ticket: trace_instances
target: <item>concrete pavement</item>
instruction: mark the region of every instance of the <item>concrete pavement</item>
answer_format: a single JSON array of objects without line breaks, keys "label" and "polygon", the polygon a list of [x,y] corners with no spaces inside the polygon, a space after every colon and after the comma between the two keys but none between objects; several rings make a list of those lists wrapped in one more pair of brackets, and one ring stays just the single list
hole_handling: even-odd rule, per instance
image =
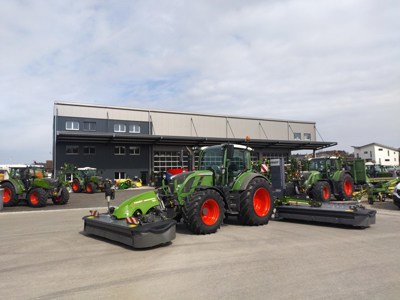
[{"label": "concrete pavement", "polygon": [[171,244],[147,250],[135,250],[116,243],[82,234],[83,226],[82,216],[88,212],[86,208],[40,211],[0,212],[0,294],[3,299],[228,299],[398,299],[400,295],[400,232],[400,210],[378,208],[377,223],[364,230],[345,227],[339,227],[292,222],[272,221],[267,226],[251,227],[238,225],[235,218],[231,219],[214,235],[196,236],[189,233],[183,225],[178,224],[177,237]]}]

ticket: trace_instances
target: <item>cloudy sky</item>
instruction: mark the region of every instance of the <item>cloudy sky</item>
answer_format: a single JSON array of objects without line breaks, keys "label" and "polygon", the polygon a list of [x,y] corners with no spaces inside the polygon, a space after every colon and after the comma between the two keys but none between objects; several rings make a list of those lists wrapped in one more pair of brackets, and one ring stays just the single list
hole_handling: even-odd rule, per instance
[{"label": "cloudy sky", "polygon": [[52,121],[54,101],[59,101],[180,111],[293,120],[315,121],[322,140],[338,142],[337,149],[353,152],[353,147],[375,142],[400,148],[400,1],[394,0],[209,0],[195,1],[171,0],[79,1],[3,0],[0,9],[0,67],[1,131],[0,163],[29,163],[34,160],[43,161],[52,157]]}]

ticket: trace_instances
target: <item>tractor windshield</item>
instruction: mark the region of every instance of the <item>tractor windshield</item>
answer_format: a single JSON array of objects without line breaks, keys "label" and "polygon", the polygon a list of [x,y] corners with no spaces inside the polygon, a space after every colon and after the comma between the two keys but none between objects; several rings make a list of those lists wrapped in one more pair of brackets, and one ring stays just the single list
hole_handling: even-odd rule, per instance
[{"label": "tractor windshield", "polygon": [[81,173],[83,177],[87,177],[96,176],[96,170],[89,169],[87,170],[80,170]]},{"label": "tractor windshield", "polygon": [[220,146],[212,146],[214,147],[210,147],[203,150],[200,156],[199,163],[199,170],[206,170],[211,168],[214,169],[223,166],[224,152],[222,147]]},{"label": "tractor windshield", "polygon": [[323,171],[325,168],[324,163],[325,159],[311,159],[309,163],[309,171]]}]

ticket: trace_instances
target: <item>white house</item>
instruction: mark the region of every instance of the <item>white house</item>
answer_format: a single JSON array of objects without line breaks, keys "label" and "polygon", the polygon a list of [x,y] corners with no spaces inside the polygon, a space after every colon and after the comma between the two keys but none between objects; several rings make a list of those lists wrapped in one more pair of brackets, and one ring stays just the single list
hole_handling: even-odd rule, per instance
[{"label": "white house", "polygon": [[382,165],[391,166],[399,166],[399,149],[376,143],[371,143],[363,146],[353,146],[354,150],[354,158],[361,158],[367,160],[365,161],[371,162]]}]

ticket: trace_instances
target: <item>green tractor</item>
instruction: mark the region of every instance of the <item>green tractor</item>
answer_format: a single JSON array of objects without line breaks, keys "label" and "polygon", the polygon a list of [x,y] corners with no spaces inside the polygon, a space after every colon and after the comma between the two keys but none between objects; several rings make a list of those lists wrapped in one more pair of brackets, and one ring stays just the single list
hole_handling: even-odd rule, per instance
[{"label": "green tractor", "polygon": [[87,193],[93,193],[97,191],[104,191],[104,181],[102,177],[97,175],[97,168],[85,167],[83,168],[75,168],[72,174],[72,180],[71,187],[73,192],[78,193],[84,191]]},{"label": "green tractor", "polygon": [[19,204],[19,202],[24,201],[31,207],[43,207],[47,205],[47,201],[50,197],[54,204],[59,205],[67,204],[69,197],[68,191],[58,180],[49,178],[46,177],[44,167],[40,165],[15,165],[6,167],[3,169],[4,173],[0,186],[4,189],[3,194],[3,200],[4,206],[14,206]]},{"label": "green tractor", "polygon": [[351,161],[345,161],[337,157],[325,157],[323,158],[313,158],[308,161],[308,170],[301,172],[300,178],[287,184],[287,195],[290,196],[293,194],[304,194],[315,201],[320,202],[326,202],[330,201],[332,194],[336,200],[349,200],[353,197],[353,193],[355,189],[355,184],[360,185],[367,183],[367,179],[364,160],[360,159],[355,159]]},{"label": "green tractor", "polygon": [[93,222],[93,217],[86,218],[85,231],[116,240],[119,238],[111,236],[115,226],[121,220],[137,218],[139,223],[151,222],[161,216],[161,219],[174,219],[178,221],[183,220],[189,230],[196,234],[208,234],[215,233],[220,227],[226,215],[236,215],[243,225],[260,225],[267,224],[273,211],[274,200],[268,179],[262,175],[252,171],[251,156],[251,148],[239,145],[225,144],[215,146],[203,147],[199,153],[198,168],[194,171],[185,172],[172,176],[169,182],[157,190],[152,191],[130,198],[117,207],[110,210],[112,214],[109,218],[103,221]]}]

